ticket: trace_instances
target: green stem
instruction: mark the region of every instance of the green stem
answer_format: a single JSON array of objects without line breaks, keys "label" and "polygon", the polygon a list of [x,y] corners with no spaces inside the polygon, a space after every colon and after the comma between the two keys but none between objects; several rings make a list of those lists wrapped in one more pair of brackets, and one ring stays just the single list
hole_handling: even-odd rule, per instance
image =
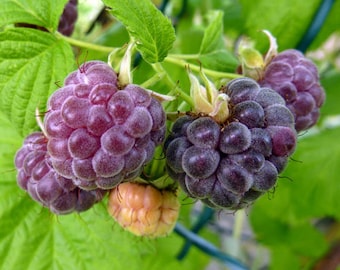
[{"label": "green stem", "polygon": [[151,77],[147,80],[143,82],[140,86],[146,89],[148,89],[150,86],[154,85],[162,79],[165,75],[164,73],[157,73]]},{"label": "green stem", "polygon": [[233,231],[233,238],[236,240],[240,241],[241,236],[242,232],[242,229],[245,217],[245,213],[243,209],[242,210],[238,210],[235,214],[235,221]]},{"label": "green stem", "polygon": [[191,97],[189,96],[191,95],[189,95],[183,91],[180,90],[176,88],[175,92],[177,96],[181,97],[191,108],[195,108],[194,103]]},{"label": "green stem", "polygon": [[206,75],[216,78],[227,78],[232,79],[244,77],[244,76],[239,74],[233,73],[221,72],[209,69],[203,68],[202,67],[182,60],[182,59],[174,57],[173,55],[168,55],[165,59],[164,61],[170,63],[180,66],[184,68],[189,66],[190,69],[197,72],[203,71]]},{"label": "green stem", "polygon": [[199,56],[198,54],[169,54],[168,57],[173,58],[181,59],[186,60],[197,60]]},{"label": "green stem", "polygon": [[235,218],[232,236],[228,236],[227,240],[223,242],[224,246],[223,248],[226,252],[227,253],[233,256],[233,257],[241,259],[242,258],[241,247],[241,239],[242,229],[245,217],[245,213],[244,210],[238,210],[235,214]]},{"label": "green stem", "polygon": [[161,63],[154,63],[156,64],[152,64],[153,69],[157,72],[155,73],[164,74],[164,77],[163,77],[166,84],[172,89],[171,91],[166,94],[169,95],[175,95],[180,96],[183,100],[189,104],[189,106],[193,108],[194,106],[193,102],[190,96],[184,92],[178,89],[177,84],[171,79],[169,75],[164,68]]},{"label": "green stem", "polygon": [[161,177],[164,175],[165,162],[163,150],[162,146],[157,146],[155,149],[152,161],[145,166],[144,171],[145,176],[147,181],[152,181]]},{"label": "green stem", "polygon": [[152,68],[154,69],[156,73],[164,75],[165,83],[172,89],[174,89],[176,87],[176,83],[171,79],[169,75],[164,68],[161,63],[157,62],[159,63],[152,64]]},{"label": "green stem", "polygon": [[63,35],[58,32],[55,33],[57,37],[63,39],[70,44],[74,46],[80,47],[102,52],[107,53],[109,53],[118,48],[112,47],[111,47],[94,44],[92,43],[79,40],[69,37]]}]

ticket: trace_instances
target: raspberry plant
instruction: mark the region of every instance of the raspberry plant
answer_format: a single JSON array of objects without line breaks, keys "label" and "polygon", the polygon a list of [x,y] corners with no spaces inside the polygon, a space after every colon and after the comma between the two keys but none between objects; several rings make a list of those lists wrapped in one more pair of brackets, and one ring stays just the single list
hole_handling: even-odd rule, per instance
[{"label": "raspberry plant", "polygon": [[[253,1],[191,1],[107,0],[99,1],[5,0],[0,3],[0,124],[1,128],[0,183],[0,269],[112,269],[184,269],[205,269],[210,261],[209,254],[232,267],[255,268],[255,263],[239,246],[247,244],[240,235],[242,218],[247,218],[254,232],[255,248],[269,251],[269,260],[261,262],[261,266],[276,269],[327,269],[328,258],[339,241],[337,234],[339,211],[337,176],[340,150],[336,141],[339,134],[338,84],[339,72],[337,48],[323,42],[337,38],[339,2],[334,4],[322,29],[305,51],[310,24],[329,1],[276,1],[274,6],[269,0]],[[201,239],[194,221],[196,211],[202,204],[217,210],[212,226],[203,228]],[[176,227],[176,222],[196,231],[197,235],[185,234],[196,247],[181,261],[175,260],[183,242],[180,226]],[[233,235],[228,235],[226,242],[235,244],[223,248],[219,241],[226,229],[220,226],[224,213],[236,215]],[[224,252],[211,251],[211,242]]]}]

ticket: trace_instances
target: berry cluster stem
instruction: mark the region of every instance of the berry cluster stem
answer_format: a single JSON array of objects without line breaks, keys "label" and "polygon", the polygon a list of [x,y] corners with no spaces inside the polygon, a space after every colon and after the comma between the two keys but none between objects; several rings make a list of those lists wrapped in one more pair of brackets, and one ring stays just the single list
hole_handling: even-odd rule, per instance
[{"label": "berry cluster stem", "polygon": [[165,83],[168,85],[171,90],[166,94],[172,96],[177,96],[181,97],[191,108],[194,105],[191,97],[186,93],[177,87],[177,83],[174,82],[171,78],[168,73],[164,68],[161,63],[156,63],[151,65],[157,74],[161,74],[158,76],[162,76],[162,78],[164,78]]},{"label": "berry cluster stem", "polygon": [[231,255],[236,258],[240,258],[241,256],[241,243],[242,229],[244,224],[245,218],[245,213],[243,209],[241,209],[237,211],[236,210],[234,222],[233,233],[229,240],[229,244],[225,247],[227,253]]},{"label": "berry cluster stem", "polygon": [[221,72],[209,69],[203,68],[201,66],[186,62],[182,59],[193,59],[193,55],[192,55],[188,58],[185,57],[185,55],[180,57],[179,55],[175,54],[170,54],[163,60],[166,62],[174,64],[185,68],[186,67],[190,66],[190,69],[196,72],[202,72],[207,75],[216,78],[225,78],[234,79],[244,77],[243,75],[237,74],[235,73]]}]

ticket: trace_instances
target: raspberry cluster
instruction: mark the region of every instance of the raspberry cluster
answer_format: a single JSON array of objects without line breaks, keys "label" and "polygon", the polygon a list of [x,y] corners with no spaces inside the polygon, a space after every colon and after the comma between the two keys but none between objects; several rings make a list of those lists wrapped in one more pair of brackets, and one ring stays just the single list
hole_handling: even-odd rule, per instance
[{"label": "raspberry cluster", "polygon": [[295,121],[295,127],[298,132],[305,130],[315,125],[318,119],[320,114],[319,110],[325,99],[325,93],[319,82],[319,76],[317,68],[313,62],[305,57],[301,52],[293,49],[289,49],[277,54],[266,67],[264,72],[263,79],[258,83],[264,87],[268,87],[273,89],[283,97],[288,107],[294,115]]},{"label": "raspberry cluster", "polygon": [[141,174],[144,165],[152,159],[155,147],[163,142],[165,135],[165,113],[160,102],[144,89],[134,84],[119,86],[117,75],[110,66],[101,61],[91,61],[82,65],[65,79],[64,86],[52,94],[48,100],[47,109],[43,124],[45,135],[40,132],[31,133],[25,140],[23,147],[18,150],[15,159],[15,164],[18,169],[17,183],[34,199],[58,214],[63,214],[75,211],[84,211],[100,200],[107,191],[115,187],[122,182],[133,180]]},{"label": "raspberry cluster", "polygon": [[50,97],[44,123],[45,129],[49,140],[47,146],[53,166],[60,175],[72,179],[75,185],[88,190],[99,188],[110,189],[122,182],[139,176],[144,165],[152,159],[155,147],[163,141],[165,134],[165,113],[161,104],[146,91],[137,85],[130,84],[120,89],[117,80],[117,74],[106,63],[98,61],[92,61],[84,64],[76,71],[70,74],[65,80],[65,84]]},{"label": "raspberry cluster", "polygon": [[34,132],[25,138],[23,145],[18,151],[15,158],[15,165],[18,170],[17,183],[23,190],[27,191],[31,198],[48,208],[55,214],[67,214],[75,211],[80,212],[87,210],[102,199],[106,193],[106,191],[97,189],[96,190],[88,191],[83,190],[75,186],[70,179],[65,178],[61,176],[53,169],[47,149],[47,139],[42,132]]},{"label": "raspberry cluster", "polygon": [[170,176],[177,181],[190,197],[197,198],[214,208],[239,209],[253,201],[265,192],[274,187],[279,173],[285,168],[288,158],[294,151],[296,144],[296,135],[294,117],[285,104],[285,100],[272,89],[259,86],[252,78],[242,78],[231,81],[223,90],[230,97],[229,104],[230,115],[226,122],[218,124],[211,117],[196,115],[186,115],[178,118],[172,127],[172,131],[164,144],[167,163],[167,170]]},{"label": "raspberry cluster", "polygon": [[78,0],[69,0],[64,8],[63,12],[59,20],[58,29],[58,31],[64,35],[69,36],[73,33],[75,24],[78,16],[78,10],[77,8],[78,4]]}]

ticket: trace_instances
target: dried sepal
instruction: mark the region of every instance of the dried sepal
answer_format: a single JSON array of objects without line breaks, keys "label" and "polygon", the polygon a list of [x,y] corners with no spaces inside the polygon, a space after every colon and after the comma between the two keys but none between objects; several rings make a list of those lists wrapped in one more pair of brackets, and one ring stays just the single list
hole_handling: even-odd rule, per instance
[{"label": "dried sepal", "polygon": [[135,43],[130,43],[127,48],[123,58],[120,65],[119,73],[118,77],[119,85],[122,87],[126,86],[124,85],[132,84],[133,81],[131,69],[131,56],[134,44]]}]

